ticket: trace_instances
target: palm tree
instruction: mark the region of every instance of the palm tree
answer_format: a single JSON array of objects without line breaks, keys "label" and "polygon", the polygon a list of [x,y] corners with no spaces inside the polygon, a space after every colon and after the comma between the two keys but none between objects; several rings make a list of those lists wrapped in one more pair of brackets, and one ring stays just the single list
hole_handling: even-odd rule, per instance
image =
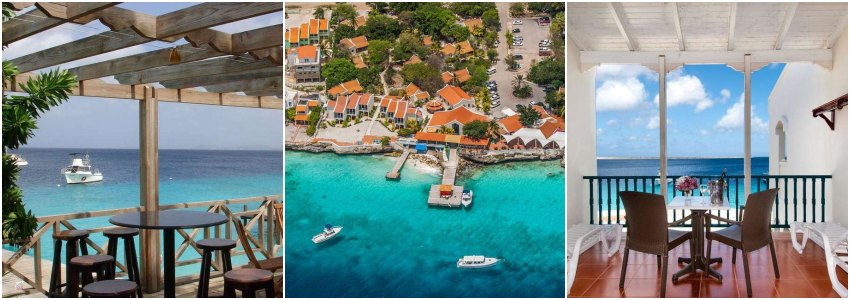
[{"label": "palm tree", "polygon": [[323,7],[321,6],[320,6],[316,8],[313,15],[315,19],[323,19],[325,16],[325,11]]},{"label": "palm tree", "polygon": [[524,83],[524,76],[521,74],[517,74],[512,82],[514,85],[514,89],[519,89],[523,87]]}]

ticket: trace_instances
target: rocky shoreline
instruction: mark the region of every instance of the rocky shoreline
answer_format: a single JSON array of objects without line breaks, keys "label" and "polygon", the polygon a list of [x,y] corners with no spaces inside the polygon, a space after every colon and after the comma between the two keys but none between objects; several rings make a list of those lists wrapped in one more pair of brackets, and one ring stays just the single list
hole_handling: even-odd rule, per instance
[{"label": "rocky shoreline", "polygon": [[312,143],[285,143],[285,150],[300,151],[316,153],[331,152],[342,155],[359,154],[365,154],[388,153],[396,151],[395,147],[389,146],[383,147],[379,145],[369,145],[347,146],[338,146],[330,143],[322,142],[316,142]]},{"label": "rocky shoreline", "polygon": [[564,167],[564,153],[560,151],[536,152],[517,152],[495,153],[489,152],[485,153],[464,151],[459,153],[459,156],[463,159],[482,164],[497,164],[506,162],[517,161],[549,160],[553,160],[557,159],[561,160],[561,166]]}]

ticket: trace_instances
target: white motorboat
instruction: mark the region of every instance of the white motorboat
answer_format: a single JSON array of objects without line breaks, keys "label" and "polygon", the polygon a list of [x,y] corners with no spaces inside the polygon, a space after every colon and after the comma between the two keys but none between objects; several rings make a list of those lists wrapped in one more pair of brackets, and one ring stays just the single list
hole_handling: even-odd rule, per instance
[{"label": "white motorboat", "polygon": [[468,207],[472,205],[473,192],[470,190],[463,190],[461,201],[461,202],[464,207]]},{"label": "white motorboat", "polygon": [[322,233],[316,235],[311,239],[316,244],[321,243],[331,239],[339,234],[344,227],[338,226],[333,226],[329,224],[326,224]]},{"label": "white motorboat", "polygon": [[483,268],[490,267],[494,265],[500,261],[499,259],[495,258],[486,257],[481,255],[474,255],[470,256],[464,256],[457,261],[457,268]]},{"label": "white motorboat", "polygon": [[20,155],[18,154],[10,154],[11,158],[14,160],[16,165],[20,166],[24,166],[28,165],[28,161]]},{"label": "white motorboat", "polygon": [[70,165],[62,169],[60,173],[64,175],[67,183],[72,184],[98,182],[103,180],[103,175],[99,170],[92,168],[88,154],[75,153],[71,153],[72,160]]}]

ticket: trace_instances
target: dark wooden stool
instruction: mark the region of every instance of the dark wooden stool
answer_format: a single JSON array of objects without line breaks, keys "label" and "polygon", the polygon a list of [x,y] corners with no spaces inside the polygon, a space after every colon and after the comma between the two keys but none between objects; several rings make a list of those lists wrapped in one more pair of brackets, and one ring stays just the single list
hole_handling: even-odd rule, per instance
[{"label": "dark wooden stool", "polygon": [[113,257],[108,255],[87,255],[74,257],[66,268],[70,270],[70,274],[68,278],[67,291],[67,297],[72,298],[77,298],[79,293],[79,288],[81,282],[83,287],[94,282],[92,273],[97,273],[97,281],[114,279],[113,275],[115,266],[115,261]]},{"label": "dark wooden stool", "polygon": [[[135,247],[134,238],[139,234],[139,230],[134,228],[129,228],[119,227],[106,230],[102,233],[108,238],[107,254],[116,259],[116,266],[117,264],[117,255],[118,239],[123,239],[125,262],[127,270],[128,279],[134,282],[139,286],[141,285],[140,280],[138,261]],[[111,277],[115,278],[115,270],[111,269]],[[138,297],[142,297],[141,289],[137,289]]]},{"label": "dark wooden stool", "polygon": [[232,270],[230,250],[236,248],[236,242],[228,239],[205,239],[201,240],[196,243],[199,248],[203,250],[202,255],[202,261],[201,270],[197,295],[198,298],[208,298],[209,289],[210,271],[213,253],[218,250],[222,255],[223,274],[231,270]]},{"label": "dark wooden stool", "polygon": [[[87,255],[87,248],[84,240],[89,237],[89,232],[84,230],[66,230],[53,234],[54,242],[54,251],[48,295],[50,297],[64,297],[61,288],[67,284],[62,283],[61,266],[61,254],[63,241],[66,242],[66,254],[65,265],[69,265],[71,259],[78,256],[80,251],[83,255]],[[70,277],[70,271],[67,267],[65,276],[66,280]]]},{"label": "dark wooden stool", "polygon": [[224,298],[235,298],[235,290],[241,290],[243,298],[255,298],[257,290],[265,290],[267,299],[274,297],[274,290],[273,273],[269,271],[258,269],[237,269],[226,272],[224,276]]},{"label": "dark wooden stool", "polygon": [[[136,282],[125,280],[116,280],[107,280],[95,282],[84,286],[83,291],[84,296],[99,298],[135,298],[136,293],[140,290]],[[141,299],[141,296],[137,297]]]}]

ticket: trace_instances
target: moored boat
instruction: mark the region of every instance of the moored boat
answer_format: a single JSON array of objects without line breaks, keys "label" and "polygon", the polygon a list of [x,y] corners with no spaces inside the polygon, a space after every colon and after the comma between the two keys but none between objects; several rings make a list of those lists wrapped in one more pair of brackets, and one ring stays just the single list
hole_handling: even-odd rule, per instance
[{"label": "moored boat", "polygon": [[18,154],[13,154],[10,154],[11,158],[15,161],[15,165],[21,166],[25,166],[28,165],[28,161],[20,155]]},{"label": "moored boat", "polygon": [[92,168],[88,154],[74,153],[68,154],[73,157],[70,165],[62,169],[60,173],[64,175],[67,183],[72,184],[96,182],[103,180],[103,175],[99,170]]},{"label": "moored boat", "polygon": [[340,233],[343,227],[339,226],[333,226],[329,224],[326,224],[322,233],[315,235],[312,239],[313,242],[317,244],[324,242],[331,239],[336,236]]},{"label": "moored boat", "polygon": [[482,255],[473,255],[469,256],[464,256],[457,261],[457,268],[483,268],[490,267],[494,265],[500,261],[498,258],[494,258],[486,257]]},{"label": "moored boat", "polygon": [[462,194],[461,202],[464,207],[468,207],[472,205],[473,192],[471,190],[465,189]]}]

